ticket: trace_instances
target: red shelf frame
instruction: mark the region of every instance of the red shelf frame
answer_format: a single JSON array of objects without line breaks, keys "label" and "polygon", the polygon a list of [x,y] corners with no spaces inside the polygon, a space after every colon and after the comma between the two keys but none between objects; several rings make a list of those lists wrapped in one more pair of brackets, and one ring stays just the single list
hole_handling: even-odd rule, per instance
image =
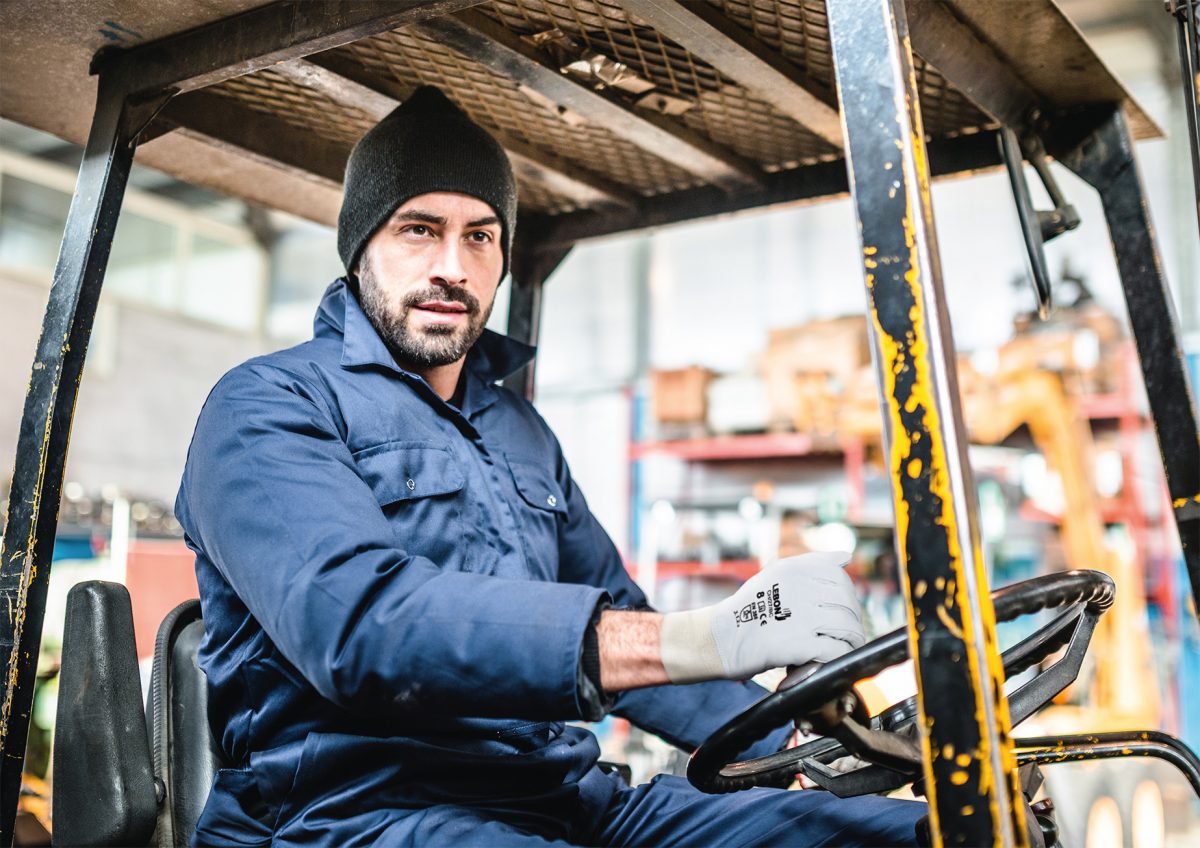
[{"label": "red shelf frame", "polygon": [[814,455],[838,456],[846,451],[846,440],[835,437],[822,437],[804,433],[764,433],[757,434],[718,436],[677,440],[635,443],[631,447],[632,459],[640,459],[652,455],[673,457],[691,461],[721,461],[800,457]]},{"label": "red shelf frame", "polygon": [[756,560],[726,560],[718,563],[705,563],[693,561],[658,561],[656,569],[656,579],[660,581],[676,577],[732,577],[744,582],[760,570],[760,563]]}]

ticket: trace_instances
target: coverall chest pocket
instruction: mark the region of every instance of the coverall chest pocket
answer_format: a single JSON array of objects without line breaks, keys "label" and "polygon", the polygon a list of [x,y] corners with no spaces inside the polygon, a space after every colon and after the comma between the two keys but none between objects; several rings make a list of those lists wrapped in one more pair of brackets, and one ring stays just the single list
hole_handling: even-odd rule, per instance
[{"label": "coverall chest pocket", "polygon": [[392,442],[365,449],[354,455],[354,459],[384,513],[402,535],[404,546],[409,552],[434,557],[442,553],[440,548],[460,535],[463,504],[460,496],[465,484],[464,474],[447,448],[421,443]]},{"label": "coverall chest pocket", "polygon": [[[528,551],[557,551],[559,526],[567,520],[567,509],[562,489],[552,475],[541,466],[510,458],[508,462],[520,498],[519,509],[522,534]],[[555,557],[536,555],[531,558],[538,562],[556,561]],[[542,575],[547,579],[555,579],[555,574]]]}]

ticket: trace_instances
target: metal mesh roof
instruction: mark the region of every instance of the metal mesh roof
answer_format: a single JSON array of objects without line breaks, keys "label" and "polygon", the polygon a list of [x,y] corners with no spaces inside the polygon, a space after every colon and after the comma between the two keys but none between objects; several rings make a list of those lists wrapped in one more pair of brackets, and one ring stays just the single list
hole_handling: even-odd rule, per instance
[{"label": "metal mesh roof", "polygon": [[[209,90],[321,141],[322,176],[336,182],[339,159],[378,118],[422,84],[438,86],[512,153],[524,211],[551,217],[620,207],[643,214],[653,203],[661,220],[801,196],[846,190],[824,170],[811,191],[787,175],[842,159],[833,55],[824,0],[701,0],[663,8],[636,0],[489,0],[464,11],[394,29],[377,29],[330,49],[215,84]],[[934,141],[959,139],[998,126],[930,63],[913,56],[925,136]],[[980,153],[982,140],[948,166],[948,170],[968,169],[996,154]],[[672,13],[713,28],[698,40],[695,31],[668,25]],[[298,62],[342,81],[325,88],[293,66]],[[750,70],[728,59],[731,44],[759,63]],[[661,212],[676,194],[700,211]],[[792,90],[780,92],[770,86],[773,79]]]},{"label": "metal mesh roof", "polygon": [[[832,48],[829,37],[825,4],[820,0],[784,2],[780,0],[706,0],[764,43],[783,54],[827,93],[829,101],[833,103],[835,86]],[[951,87],[938,71],[918,56],[913,56],[925,130],[930,137],[945,137],[996,125],[977,109],[959,92]]]},{"label": "metal mesh roof", "polygon": [[581,55],[598,54],[626,65],[658,90],[691,106],[680,115],[683,124],[756,163],[765,170],[772,171],[838,156],[837,150],[705,63],[626,12],[619,3],[608,0],[495,0],[480,9],[512,30],[526,36],[557,31],[578,45]]},{"label": "metal mesh roof", "polygon": [[234,78],[211,88],[214,93],[237,100],[255,111],[277,117],[300,130],[315,133],[332,141],[344,143],[348,150],[376,122],[371,116],[353,107],[342,103],[271,70],[263,71]]},{"label": "metal mesh roof", "polygon": [[344,47],[373,74],[393,80],[409,90],[423,84],[438,86],[476,121],[502,140],[512,139],[570,162],[582,172],[597,172],[628,187],[633,193],[648,195],[669,192],[697,184],[695,176],[644,151],[605,128],[590,122],[570,124],[548,103],[524,91],[517,83],[427,37],[406,31],[391,31]]}]

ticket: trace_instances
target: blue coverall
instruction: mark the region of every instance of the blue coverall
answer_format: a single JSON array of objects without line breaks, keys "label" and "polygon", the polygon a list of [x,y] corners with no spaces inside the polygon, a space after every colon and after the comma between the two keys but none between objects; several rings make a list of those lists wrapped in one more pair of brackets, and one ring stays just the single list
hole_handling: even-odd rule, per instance
[{"label": "blue coverall", "polygon": [[[608,710],[689,750],[764,693],[753,683],[722,682],[630,690],[611,703],[580,670],[584,632],[603,604],[644,607],[644,598],[571,479],[558,442],[530,404],[494,383],[532,359],[533,349],[489,332],[468,353],[461,410],[439,398],[421,378],[399,368],[342,279],[321,300],[312,341],[244,363],[224,376],[205,403],[190,450],[176,509],[195,559],[207,635],[199,655],[208,679],[210,723],[229,767],[219,771],[195,836],[197,844],[291,845],[572,843],[577,844],[896,844],[909,842],[924,805],[879,798],[839,801],[826,793],[761,790],[706,797],[675,777],[631,789],[597,769],[598,746],[592,733],[563,721],[598,718]],[[788,732],[780,727],[749,753],[778,751]]]}]

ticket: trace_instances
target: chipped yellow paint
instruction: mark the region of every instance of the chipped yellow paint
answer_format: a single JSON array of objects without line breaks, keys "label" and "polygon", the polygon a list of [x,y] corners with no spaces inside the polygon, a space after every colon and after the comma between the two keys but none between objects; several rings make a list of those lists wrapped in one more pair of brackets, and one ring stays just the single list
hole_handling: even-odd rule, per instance
[{"label": "chipped yellow paint", "polygon": [[922,463],[920,458],[914,458],[909,461],[907,468],[907,473],[911,478],[915,479],[919,478],[922,468]]},{"label": "chipped yellow paint", "polygon": [[968,772],[961,770],[955,770],[950,776],[951,783],[958,785],[963,785],[968,781],[969,777]]},{"label": "chipped yellow paint", "polygon": [[949,759],[953,758],[954,754],[954,745],[948,743],[943,746],[942,751],[942,759]]},{"label": "chipped yellow paint", "polygon": [[940,576],[935,579],[934,584],[937,590],[940,591],[944,590],[947,584],[945,578]]},{"label": "chipped yellow paint", "polygon": [[968,641],[968,637],[964,635],[963,630],[950,616],[946,609],[948,603],[937,607],[936,612],[939,619],[946,628],[949,631],[958,639],[962,641]]},{"label": "chipped yellow paint", "polygon": [[[7,662],[6,686],[3,701],[0,707],[0,740],[6,739],[13,710],[13,699],[18,687],[19,650],[24,630],[28,600],[28,592],[33,578],[37,572],[34,557],[37,541],[37,520],[31,522],[30,532],[25,549],[24,574],[19,584],[15,614],[10,613],[13,626],[13,642]],[[38,474],[33,489],[32,512],[35,516],[40,508],[41,498],[49,456],[55,404],[53,394],[47,406],[39,452]],[[57,365],[53,379],[57,383],[61,381],[62,365],[61,360]],[[64,343],[64,354],[70,347]]]},{"label": "chipped yellow paint", "polygon": [[973,806],[969,805],[966,805],[961,808],[960,813],[965,817],[973,815],[975,811]]},{"label": "chipped yellow paint", "polygon": [[1188,502],[1191,501],[1200,504],[1200,493],[1191,497],[1183,497],[1174,499],[1172,503],[1174,509],[1180,509],[1188,505]]},{"label": "chipped yellow paint", "polygon": [[[951,604],[960,609],[961,626],[939,605],[936,612],[943,625],[965,644],[971,680],[983,680],[981,661],[986,664],[992,681],[1005,680],[995,639],[994,614],[989,595],[981,591],[980,612],[984,644],[974,644],[975,622],[965,587],[967,581],[956,578],[969,567],[975,570],[976,586],[988,586],[981,551],[971,550],[971,563],[966,562],[960,546],[948,463],[934,393],[922,281],[923,271],[916,245],[912,186],[902,222],[909,257],[903,278],[914,303],[909,315],[912,329],[901,343],[885,331],[872,301],[870,315],[883,360],[885,412],[890,424],[889,467],[895,480],[905,467],[914,480],[927,473],[931,493],[938,498],[942,511],[936,522],[945,529],[950,563],[956,579],[951,582]],[[997,823],[1001,820],[989,741],[991,734],[982,701],[976,704],[975,717],[983,747],[976,754],[979,770],[979,787]],[[978,699],[993,699],[1001,761],[1007,773],[1009,797],[1020,798],[1009,730],[1011,724],[1002,692],[977,691]],[[919,110],[910,107],[909,116],[913,123],[912,150],[916,180],[916,194],[925,221],[932,221],[927,164]],[[904,581],[908,584],[907,563],[911,560],[907,545],[910,514],[899,484],[892,487]],[[931,749],[929,734],[922,734],[931,828],[938,833],[937,809],[932,768],[937,752]],[[906,415],[921,412],[922,422],[912,431],[906,429],[897,400],[897,376],[913,370],[911,394],[903,404]],[[917,636],[924,628],[914,604],[907,602],[909,639],[917,677],[921,678]],[[925,469],[910,456],[921,435],[920,430],[935,435],[930,446],[930,467]],[[1028,846],[1024,824],[1015,820],[1017,804],[1007,811],[1018,846]],[[915,585],[905,585],[905,598],[922,599],[929,586],[921,579]],[[876,262],[864,269],[869,291],[874,289]],[[969,780],[966,771],[956,771],[951,780],[959,786]],[[864,245],[864,257],[876,256],[879,248]],[[925,715],[923,693],[917,693],[921,715]],[[910,64],[910,90],[916,90]],[[907,39],[902,48],[911,56]],[[899,138],[896,146],[903,151]]]},{"label": "chipped yellow paint", "polygon": [[960,766],[965,768],[971,763],[971,759],[970,755],[964,753],[958,755],[955,759],[955,763]]}]

